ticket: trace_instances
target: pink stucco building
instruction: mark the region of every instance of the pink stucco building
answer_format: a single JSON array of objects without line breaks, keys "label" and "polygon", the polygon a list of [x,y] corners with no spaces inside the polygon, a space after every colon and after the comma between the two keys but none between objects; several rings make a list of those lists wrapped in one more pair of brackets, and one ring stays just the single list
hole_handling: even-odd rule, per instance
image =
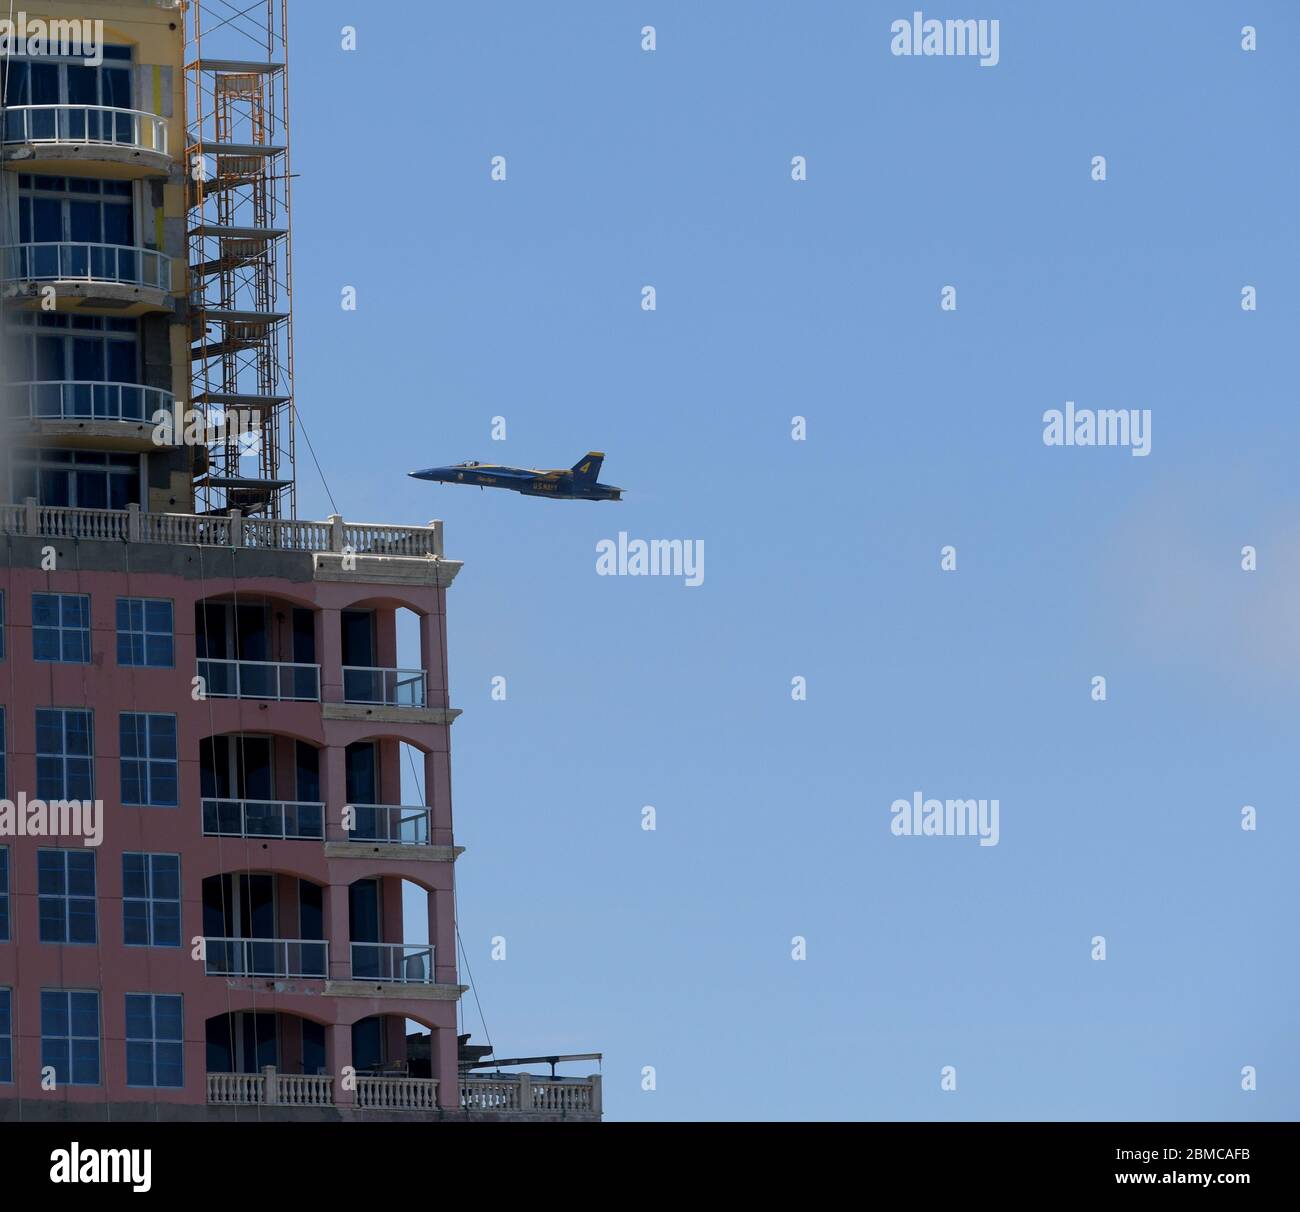
[{"label": "pink stucco building", "polygon": [[[451,777],[446,592],[462,565],[445,557],[441,524],[391,526],[297,519],[294,492],[287,129],[280,0],[265,3],[267,60],[232,59],[201,37],[202,3],[170,8],[147,0],[51,0],[25,6],[33,17],[103,17],[105,42],[95,64],[77,47],[19,48],[6,66],[0,122],[0,892],[0,1119],[600,1117],[600,1079],[473,1075],[477,1054],[459,1047]],[[39,807],[60,802],[97,807],[76,831],[53,834]],[[197,424],[158,426],[159,415],[198,418]]]}]

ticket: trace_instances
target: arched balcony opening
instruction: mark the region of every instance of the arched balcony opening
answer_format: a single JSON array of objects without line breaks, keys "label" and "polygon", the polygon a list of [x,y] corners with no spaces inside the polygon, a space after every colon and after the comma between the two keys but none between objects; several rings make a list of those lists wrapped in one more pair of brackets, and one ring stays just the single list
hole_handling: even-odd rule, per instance
[{"label": "arched balcony opening", "polygon": [[385,846],[451,845],[451,830],[434,826],[432,810],[425,795],[426,750],[398,737],[374,737],[351,743],[345,749],[346,805],[340,820],[330,822],[329,841],[376,843]]},{"label": "arched balcony opening", "polygon": [[433,916],[437,900],[428,890],[411,881],[394,876],[376,876],[357,880],[349,886],[349,975],[352,980],[380,985],[428,985],[436,983],[438,975],[432,941],[437,936]]},{"label": "arched balcony opening", "polygon": [[199,601],[195,607],[197,672],[209,697],[301,702],[319,702],[321,680],[318,653],[320,620],[318,611],[281,597],[220,595]]},{"label": "arched balcony opening", "polygon": [[328,1028],[318,1021],[290,1013],[247,1010],[235,1010],[206,1019],[207,1101],[212,1104],[263,1104],[313,1106],[329,1106],[334,1104],[334,1082],[328,1052]]},{"label": "arched balcony opening", "polygon": [[310,880],[279,872],[250,870],[221,873],[204,879],[202,887],[205,974],[222,977],[326,979],[329,973],[329,947],[326,937],[325,887]]},{"label": "arched balcony opening", "polygon": [[368,601],[354,604],[340,612],[343,699],[345,703],[372,706],[422,709],[429,705],[429,660],[422,634],[424,617],[409,607],[396,601]]},{"label": "arched balcony opening", "polygon": [[320,747],[299,738],[278,734],[240,732],[207,737],[200,740],[200,786],[203,835],[208,836],[323,841],[325,836],[325,810],[324,763]]}]

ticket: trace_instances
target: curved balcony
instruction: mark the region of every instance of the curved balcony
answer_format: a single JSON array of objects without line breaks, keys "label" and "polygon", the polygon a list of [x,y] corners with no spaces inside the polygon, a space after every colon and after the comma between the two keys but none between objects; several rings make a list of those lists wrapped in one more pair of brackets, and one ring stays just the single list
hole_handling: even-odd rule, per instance
[{"label": "curved balcony", "polygon": [[[143,385],[94,381],[30,381],[0,384],[0,411],[6,419],[39,423],[68,423],[86,428],[86,422],[102,436],[110,436],[116,422],[153,427],[155,413],[161,410],[174,414],[175,398],[171,392]],[[97,423],[103,423],[104,429],[99,429]]]},{"label": "curved balcony", "polygon": [[167,119],[149,112],[110,106],[44,104],[6,107],[4,114],[3,144],[24,150],[8,154],[9,167],[23,172],[60,174],[65,168],[74,170],[89,162],[111,166],[120,176],[131,177],[165,174],[170,166]]},{"label": "curved balcony", "polygon": [[93,310],[100,306],[115,315],[134,315],[147,310],[171,310],[172,258],[154,250],[131,246],[77,242],[11,244],[0,249],[0,280],[18,286],[15,301],[20,306],[41,307],[45,286],[53,286],[56,303],[61,309]]}]

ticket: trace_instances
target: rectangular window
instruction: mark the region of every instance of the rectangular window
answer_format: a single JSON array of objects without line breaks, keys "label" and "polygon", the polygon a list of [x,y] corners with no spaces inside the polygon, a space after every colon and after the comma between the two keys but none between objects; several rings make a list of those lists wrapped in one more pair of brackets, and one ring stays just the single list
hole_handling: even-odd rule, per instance
[{"label": "rectangular window", "polygon": [[173,610],[171,601],[118,598],[116,609],[118,665],[160,668],[172,668],[174,664]]},{"label": "rectangular window", "polygon": [[36,497],[40,504],[48,506],[124,510],[132,503],[141,504],[141,460],[139,455],[49,448],[19,449],[12,456],[14,500]]},{"label": "rectangular window", "polygon": [[123,713],[120,719],[121,769],[121,796],[123,805],[173,807],[178,806],[178,773],[176,717],[172,715],[136,713]]},{"label": "rectangular window", "polygon": [[13,1081],[12,1032],[12,991],[7,988],[0,988],[0,1083],[9,1083]]},{"label": "rectangular window", "polygon": [[92,713],[87,710],[37,709],[36,716],[37,797],[43,800],[94,800]]},{"label": "rectangular window", "polygon": [[91,991],[42,990],[41,995],[41,1066],[53,1068],[56,1082],[61,1085],[98,1085],[100,1081],[99,993]]},{"label": "rectangular window", "polygon": [[126,1012],[126,1037],[127,1083],[131,1086],[178,1088],[183,1086],[183,1012],[181,996],[166,994],[127,994],[125,998]]},{"label": "rectangular window", "polygon": [[181,942],[180,860],[178,855],[137,853],[123,853],[123,889],[124,943],[128,946],[179,947]]},{"label": "rectangular window", "polygon": [[40,941],[51,943],[93,944],[97,941],[96,924],[96,888],[95,855],[91,850],[43,850],[38,850],[38,912]]},{"label": "rectangular window", "polygon": [[37,662],[89,663],[91,658],[90,613],[90,600],[87,595],[39,593],[33,595],[33,655]]}]

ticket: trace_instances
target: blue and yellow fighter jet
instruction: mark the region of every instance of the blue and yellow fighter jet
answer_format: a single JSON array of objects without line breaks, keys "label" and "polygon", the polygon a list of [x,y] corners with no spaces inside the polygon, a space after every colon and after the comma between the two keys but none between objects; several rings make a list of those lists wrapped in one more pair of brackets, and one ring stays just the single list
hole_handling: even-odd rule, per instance
[{"label": "blue and yellow fighter jet", "polygon": [[473,461],[442,467],[437,467],[409,473],[412,478],[438,482],[508,489],[522,494],[564,499],[621,501],[624,489],[596,482],[605,456],[602,452],[589,452],[570,469],[543,470],[519,468]]}]

